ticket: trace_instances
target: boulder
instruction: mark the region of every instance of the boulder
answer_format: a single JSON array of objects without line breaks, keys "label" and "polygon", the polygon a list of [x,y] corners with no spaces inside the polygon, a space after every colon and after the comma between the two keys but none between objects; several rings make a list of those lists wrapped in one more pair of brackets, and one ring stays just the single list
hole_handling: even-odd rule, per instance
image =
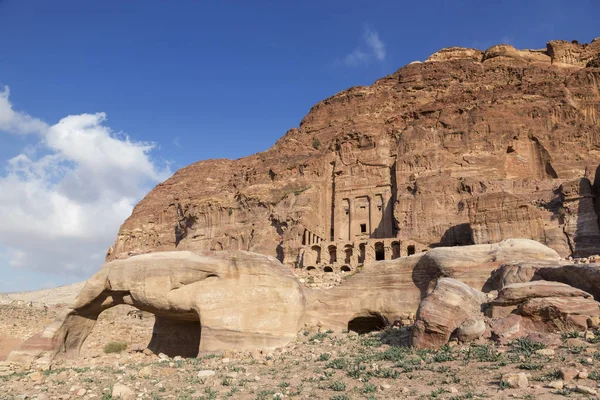
[{"label": "boulder", "polygon": [[155,314],[156,318],[151,342],[148,347],[157,354],[162,352],[171,357],[178,355],[196,357],[200,352],[233,349],[272,349],[283,346],[296,338],[296,334],[304,322],[305,299],[301,286],[290,270],[273,257],[239,251],[211,253],[181,251],[177,252],[157,252],[109,262],[88,281],[70,309],[60,316],[46,329],[8,356],[9,360],[33,360],[39,357],[49,361],[59,352],[71,357],[77,356],[83,343],[93,328],[99,314],[106,309],[121,304],[127,304]]},{"label": "boulder", "polygon": [[522,303],[527,300],[534,298],[557,297],[580,297],[586,299],[592,298],[591,294],[563,283],[546,281],[532,281],[528,282],[517,283],[506,286],[499,291],[497,297],[493,302],[494,304],[505,305],[514,305]]},{"label": "boulder", "polygon": [[448,342],[453,332],[461,326],[463,338],[470,340],[476,339],[478,333],[483,334],[480,321],[484,319],[480,306],[486,301],[486,296],[461,282],[450,278],[440,278],[431,293],[422,300],[417,311],[416,320],[412,333],[411,342],[412,346],[419,348],[438,348]]},{"label": "boulder", "polygon": [[347,329],[352,330],[355,322],[362,320],[366,325],[370,321],[374,328],[379,327],[402,320],[410,319],[418,308],[421,297],[420,291],[413,282],[413,272],[415,267],[422,255],[407,256],[395,260],[378,262],[366,265],[360,273],[355,274],[344,281],[341,285],[325,290],[305,290],[307,305],[306,324],[331,329],[340,330]]},{"label": "boulder", "polygon": [[413,275],[413,280],[422,293],[426,293],[430,283],[439,277],[450,277],[461,281],[478,290],[489,291],[497,288],[490,284],[490,273],[503,264],[523,262],[531,263],[538,262],[552,263],[556,265],[561,258],[556,251],[536,241],[525,239],[508,239],[497,243],[455,247],[442,247],[429,250],[419,261],[415,267]]},{"label": "boulder", "polygon": [[592,319],[600,317],[600,311],[599,304],[592,299],[588,299],[579,297],[544,297],[542,298],[531,298],[518,307],[518,313],[523,316],[528,318],[537,325],[544,324],[546,330],[555,330],[566,332],[576,330],[581,331],[585,331],[588,327],[592,327]]}]

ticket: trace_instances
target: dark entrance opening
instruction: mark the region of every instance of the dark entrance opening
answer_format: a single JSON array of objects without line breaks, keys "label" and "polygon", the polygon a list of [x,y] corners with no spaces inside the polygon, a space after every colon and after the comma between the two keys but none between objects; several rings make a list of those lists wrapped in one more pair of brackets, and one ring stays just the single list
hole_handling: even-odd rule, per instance
[{"label": "dark entrance opening", "polygon": [[201,338],[201,326],[199,321],[182,321],[164,317],[156,315],[151,340],[147,347],[156,354],[164,353],[170,357],[180,356],[186,358],[197,357]]},{"label": "dark entrance opening", "polygon": [[351,272],[351,270],[349,266],[345,265],[341,267],[341,272]]},{"label": "dark entrance opening", "polygon": [[333,272],[333,268],[329,266],[325,266],[327,267],[324,267],[323,271],[329,273]]},{"label": "dark entrance opening", "polygon": [[416,251],[414,245],[409,245],[407,248],[407,255],[414,255]]},{"label": "dark entrance opening", "polygon": [[381,315],[375,314],[368,314],[366,315],[358,316],[348,322],[348,331],[353,331],[359,334],[367,333],[384,329],[386,325],[386,321]]},{"label": "dark entrance opening", "polygon": [[375,258],[377,261],[384,260],[385,260],[385,252],[383,243],[379,242],[378,241],[375,245]]},{"label": "dark entrance opening", "polygon": [[360,224],[360,229],[361,233],[366,233],[367,229],[366,228],[366,224]]}]

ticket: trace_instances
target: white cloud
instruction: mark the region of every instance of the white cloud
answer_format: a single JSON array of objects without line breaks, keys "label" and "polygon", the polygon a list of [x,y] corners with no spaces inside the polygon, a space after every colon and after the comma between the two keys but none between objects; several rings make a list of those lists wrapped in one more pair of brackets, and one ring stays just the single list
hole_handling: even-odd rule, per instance
[{"label": "white cloud", "polygon": [[364,37],[363,38],[368,47],[377,60],[381,61],[385,60],[386,55],[386,51],[384,43],[380,40],[377,32],[372,31],[367,28],[364,33]]},{"label": "white cloud", "polygon": [[0,131],[19,134],[39,133],[45,131],[47,125],[42,121],[32,117],[24,113],[18,112],[13,110],[12,105],[9,101],[10,89],[5,86],[3,91],[0,91]]},{"label": "white cloud", "polygon": [[[8,160],[0,171],[0,246],[8,249],[1,255],[13,268],[25,268],[54,273],[86,276],[98,268],[109,245],[113,242],[120,224],[129,216],[134,205],[152,186],[170,175],[168,167],[161,168],[149,156],[155,144],[133,141],[125,135],[117,135],[105,125],[106,115],[102,113],[67,116],[52,126],[25,114],[13,112],[5,126],[0,121],[0,131],[38,133],[40,138],[35,151],[26,151]],[[8,90],[4,90],[0,106],[1,110],[13,110],[8,98]]]},{"label": "white cloud", "polygon": [[386,50],[385,45],[381,40],[378,33],[366,27],[361,38],[360,44],[350,53],[345,56],[341,62],[344,65],[351,67],[356,67],[368,64],[373,61],[377,61],[381,62],[385,60],[386,56]]}]

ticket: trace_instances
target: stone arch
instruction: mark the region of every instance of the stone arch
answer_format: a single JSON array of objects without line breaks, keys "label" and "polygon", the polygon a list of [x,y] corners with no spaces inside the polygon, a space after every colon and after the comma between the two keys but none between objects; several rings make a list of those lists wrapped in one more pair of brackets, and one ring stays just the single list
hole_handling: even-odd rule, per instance
[{"label": "stone arch", "polygon": [[321,263],[321,247],[318,245],[314,245],[312,246],[311,247],[311,257],[314,262],[314,263],[319,264]]},{"label": "stone arch", "polygon": [[316,270],[316,267],[314,266],[307,266],[306,269],[307,271],[311,271]]},{"label": "stone arch", "polygon": [[360,264],[364,264],[366,259],[366,243],[360,243],[359,246],[359,256],[358,263]]},{"label": "stone arch", "polygon": [[385,248],[383,242],[376,242],[375,245],[375,259],[378,261],[385,260]]},{"label": "stone arch", "polygon": [[326,266],[323,268],[323,272],[330,273],[334,272],[333,271],[333,268],[330,266]]},{"label": "stone arch", "polygon": [[344,249],[345,257],[344,263],[350,264],[352,260],[353,252],[353,250],[352,245],[346,245]]},{"label": "stone arch", "polygon": [[337,262],[337,247],[334,245],[330,245],[328,248],[329,255],[330,261],[329,259],[330,264],[333,264]]},{"label": "stone arch", "polygon": [[166,315],[159,315],[133,299],[128,291],[116,291],[104,290],[99,296],[81,308],[71,310],[67,313],[59,317],[40,334],[38,339],[34,338],[30,345],[27,340],[20,349],[26,352],[38,352],[37,357],[50,360],[57,356],[63,356],[70,359],[77,358],[84,343],[92,331],[100,314],[107,310],[116,306],[126,304],[134,307],[141,311],[149,312],[155,315],[152,337],[147,347],[156,354],[163,353],[173,357],[178,355],[184,357],[197,357],[200,351],[201,333],[200,314],[194,311],[170,313]]},{"label": "stone arch", "polygon": [[394,241],[391,243],[392,255],[391,259],[396,259],[400,257],[400,245],[399,241]]},{"label": "stone arch", "polygon": [[384,329],[388,324],[386,319],[380,313],[376,312],[365,312],[367,313],[362,313],[355,316],[348,322],[348,331],[352,331],[361,334],[377,331]]},{"label": "stone arch", "polygon": [[351,268],[347,265],[345,265],[340,268],[341,273],[342,272],[351,272]]}]

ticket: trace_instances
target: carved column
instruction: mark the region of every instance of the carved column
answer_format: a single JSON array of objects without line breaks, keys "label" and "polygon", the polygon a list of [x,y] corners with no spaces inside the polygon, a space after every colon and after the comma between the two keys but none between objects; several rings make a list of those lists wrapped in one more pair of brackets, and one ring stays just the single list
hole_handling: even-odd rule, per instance
[{"label": "carved column", "polygon": [[354,202],[352,198],[348,198],[349,214],[349,222],[348,220],[349,227],[348,241],[353,241],[355,236],[354,223],[355,212],[354,211]]},{"label": "carved column", "polygon": [[378,213],[377,214],[376,203],[376,196],[372,195],[368,195],[369,207],[369,229],[370,237],[372,238],[376,237],[375,235],[375,231],[377,228],[377,219],[376,217]]},{"label": "carved column", "polygon": [[380,237],[385,237],[387,238],[392,237],[392,212],[391,208],[393,207],[389,204],[390,200],[390,192],[386,190],[382,195],[383,200],[382,209],[384,234]]}]

